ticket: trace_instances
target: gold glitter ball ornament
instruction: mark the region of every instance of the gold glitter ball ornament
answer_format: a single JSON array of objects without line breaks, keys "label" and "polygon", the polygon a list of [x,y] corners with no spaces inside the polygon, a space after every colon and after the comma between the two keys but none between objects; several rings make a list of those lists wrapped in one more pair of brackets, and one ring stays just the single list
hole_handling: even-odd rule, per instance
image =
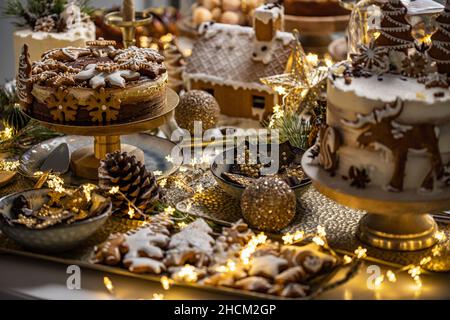
[{"label": "gold glitter ball ornament", "polygon": [[205,131],[217,126],[219,114],[220,114],[220,108],[215,98],[210,94],[204,91],[198,90],[192,90],[181,96],[179,105],[177,108],[175,117],[177,122],[180,127],[187,130],[192,134],[194,133],[194,122],[198,121],[202,122],[202,130]]},{"label": "gold glitter ball ornament", "polygon": [[256,181],[244,191],[241,201],[241,207],[243,216],[249,225],[259,230],[269,232],[278,232],[289,225],[295,217],[296,209],[296,198],[295,194],[285,182],[279,179],[271,177],[265,177]]}]

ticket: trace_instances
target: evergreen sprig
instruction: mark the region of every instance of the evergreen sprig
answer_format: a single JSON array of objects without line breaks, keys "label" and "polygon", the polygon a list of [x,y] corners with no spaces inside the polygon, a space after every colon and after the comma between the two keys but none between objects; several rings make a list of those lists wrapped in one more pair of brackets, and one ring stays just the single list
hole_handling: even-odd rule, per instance
[{"label": "evergreen sprig", "polygon": [[[40,18],[50,16],[54,17],[57,22],[60,16],[68,2],[68,0],[7,0],[5,5],[1,11],[5,17],[15,18],[17,20],[13,23],[19,27],[23,27],[27,26],[34,28],[36,21]],[[80,7],[81,11],[88,13],[92,12],[91,0],[77,0],[73,2]]]},{"label": "evergreen sprig", "polygon": [[27,126],[14,135],[9,139],[0,141],[0,153],[8,153],[17,155],[21,154],[35,144],[61,135],[42,126],[36,121],[32,120]]},{"label": "evergreen sprig", "polygon": [[[278,130],[279,132],[280,143],[288,142],[293,146],[305,150],[310,147],[309,137],[313,128],[309,121],[307,121],[298,114],[294,112],[285,112],[282,117],[274,118],[270,129]],[[263,125],[268,126],[268,122]]]}]

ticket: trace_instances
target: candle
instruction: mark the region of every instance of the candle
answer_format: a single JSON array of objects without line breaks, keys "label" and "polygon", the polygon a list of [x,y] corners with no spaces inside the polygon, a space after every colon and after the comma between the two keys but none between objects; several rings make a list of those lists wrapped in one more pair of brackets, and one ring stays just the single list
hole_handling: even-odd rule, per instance
[{"label": "candle", "polygon": [[122,13],[123,21],[135,21],[135,7],[134,0],[124,0],[123,2]]}]

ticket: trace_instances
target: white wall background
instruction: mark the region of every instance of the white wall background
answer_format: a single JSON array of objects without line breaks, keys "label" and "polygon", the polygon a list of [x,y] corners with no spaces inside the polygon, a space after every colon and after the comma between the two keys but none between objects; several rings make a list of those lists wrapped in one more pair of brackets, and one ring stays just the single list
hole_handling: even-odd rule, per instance
[{"label": "white wall background", "polygon": [[[13,40],[12,35],[14,28],[10,19],[1,18],[0,21],[0,83],[2,83],[13,78],[15,69],[13,51]],[[169,0],[135,0],[137,10],[152,6],[165,6],[172,2]],[[114,5],[118,5],[122,3],[122,0],[91,0],[94,7],[110,7]],[[185,8],[189,7],[193,0],[179,0],[181,7]],[[0,0],[0,7],[3,7],[5,0]]]}]

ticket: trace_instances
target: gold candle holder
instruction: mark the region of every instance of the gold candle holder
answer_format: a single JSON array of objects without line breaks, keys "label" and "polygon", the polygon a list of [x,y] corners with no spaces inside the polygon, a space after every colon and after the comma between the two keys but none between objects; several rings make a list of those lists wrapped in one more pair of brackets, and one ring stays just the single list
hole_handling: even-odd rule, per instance
[{"label": "gold candle holder", "polygon": [[136,34],[136,28],[142,26],[147,25],[151,23],[153,18],[150,13],[142,12],[135,12],[134,20],[128,21],[123,17],[121,12],[111,12],[105,16],[105,22],[107,25],[120,28],[122,32],[123,42],[124,47],[127,48],[136,44],[135,36]]}]

